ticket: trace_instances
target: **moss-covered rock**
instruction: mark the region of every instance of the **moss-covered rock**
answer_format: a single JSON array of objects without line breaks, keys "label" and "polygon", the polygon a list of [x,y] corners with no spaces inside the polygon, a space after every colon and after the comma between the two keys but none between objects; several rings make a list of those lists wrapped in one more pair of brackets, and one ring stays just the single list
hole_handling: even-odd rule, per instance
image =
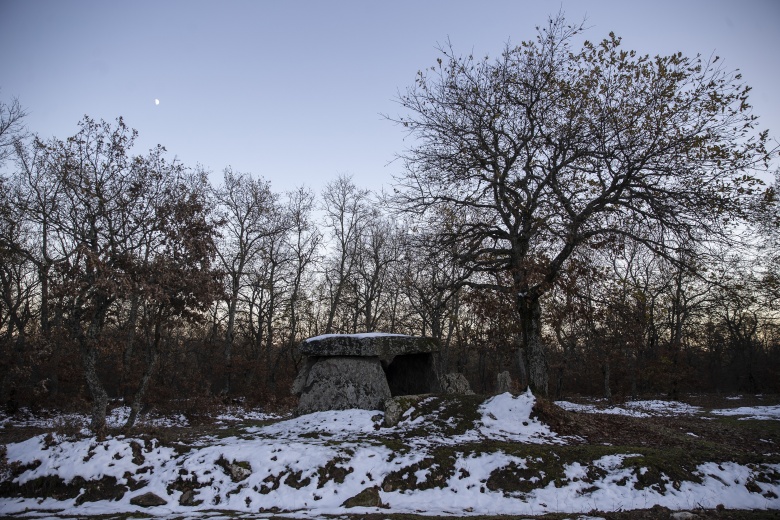
[{"label": "moss-covered rock", "polygon": [[357,507],[385,507],[385,505],[381,499],[378,486],[374,486],[365,489],[356,495],[348,499],[342,503],[342,507],[350,508]]}]

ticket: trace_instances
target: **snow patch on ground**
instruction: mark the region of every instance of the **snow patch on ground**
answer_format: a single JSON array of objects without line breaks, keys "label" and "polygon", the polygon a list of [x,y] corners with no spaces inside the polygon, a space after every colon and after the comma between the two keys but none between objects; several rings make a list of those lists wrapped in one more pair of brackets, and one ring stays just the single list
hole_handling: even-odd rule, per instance
[{"label": "snow patch on ground", "polygon": [[[22,408],[13,415],[0,414],[0,427],[28,427],[52,429],[66,427],[87,428],[91,421],[89,414],[75,413],[57,413],[45,410],[35,413],[26,408]],[[135,424],[139,426],[162,427],[189,427],[189,422],[185,416],[181,414],[164,416],[153,414],[139,414]],[[118,406],[107,412],[106,423],[109,428],[118,428],[123,427],[130,413],[130,406]]]},{"label": "snow patch on ground", "polygon": [[358,339],[372,338],[383,337],[411,337],[404,334],[397,334],[377,332],[368,332],[370,333],[348,334],[325,334],[314,337],[309,338],[303,341],[305,342],[309,342],[322,340],[327,338],[338,337],[342,337]]},{"label": "snow patch on ground", "polygon": [[568,411],[571,411],[583,413],[597,413],[615,415],[624,415],[636,417],[649,417],[649,414],[638,410],[633,410],[626,407],[616,406],[607,408],[601,407],[595,404],[588,404],[576,403],[560,400],[562,401],[555,401],[556,405]]},{"label": "snow patch on ground", "polygon": [[701,407],[694,406],[684,403],[676,401],[650,400],[643,400],[639,401],[630,401],[620,405],[616,405],[608,407],[599,406],[598,404],[583,404],[566,401],[556,401],[555,404],[566,410],[587,413],[597,413],[617,415],[622,415],[643,418],[658,416],[667,416],[694,415],[701,412]]},{"label": "snow patch on ground", "polygon": [[[559,444],[567,441],[531,415],[535,399],[529,392],[515,397],[508,393],[489,398],[478,407],[480,419],[462,435],[447,437],[434,431],[425,437],[404,437],[431,422],[430,416],[412,418],[412,411],[395,428],[383,428],[381,412],[360,410],[319,412],[260,426],[245,426],[236,437],[213,439],[182,452],[153,441],[117,436],[102,441],[39,435],[23,442],[7,444],[7,462],[24,468],[12,481],[17,484],[29,483],[38,478],[56,476],[69,483],[78,476],[88,481],[112,476],[120,486],[130,484],[129,477],[144,484],[137,491],[127,491],[120,500],[76,503],[78,499],[0,498],[0,515],[21,514],[33,517],[64,510],[69,515],[126,514],[140,509],[129,502],[133,497],[152,491],[168,504],[143,510],[148,515],[222,518],[215,510],[232,511],[237,516],[265,514],[273,508],[304,516],[382,513],[409,513],[435,515],[528,515],[560,512],[579,515],[594,510],[609,511],[649,508],[656,504],[677,510],[705,507],[780,509],[780,481],[767,481],[765,476],[780,473],[780,464],[705,463],[695,471],[701,482],[667,482],[666,490],[639,484],[633,454],[617,454],[563,465],[563,477],[544,486],[545,470],[531,470],[538,461],[497,450],[475,451],[473,447],[488,439],[528,444]],[[675,402],[641,401],[623,409],[644,414],[696,414],[699,409]],[[511,477],[539,484],[529,492],[494,490],[487,483],[498,469]],[[375,485],[388,509],[342,507],[344,501]],[[418,486],[389,488],[382,485],[392,474],[418,482]],[[454,446],[450,461],[431,461],[433,448],[443,445]],[[185,489],[187,482],[197,505],[180,505]],[[228,469],[233,464],[248,471],[238,478]],[[221,420],[233,420],[241,411],[227,413]],[[269,420],[267,415],[255,414],[252,420]],[[458,452],[457,442],[471,445]],[[441,473],[441,464],[450,464],[450,470]]]},{"label": "snow patch on ground", "polygon": [[541,444],[562,444],[566,442],[537,419],[531,417],[532,410],[536,399],[530,391],[515,397],[510,393],[504,393],[489,399],[478,408],[482,417],[478,432],[486,438],[526,443]]},{"label": "snow patch on ground", "polygon": [[727,409],[712,410],[711,413],[715,415],[726,416],[743,416],[739,419],[777,420],[780,420],[780,405],[776,405],[774,406],[764,406],[742,407]]},{"label": "snow patch on ground", "polygon": [[245,431],[256,436],[277,439],[298,439],[307,437],[322,439],[328,441],[353,439],[360,435],[368,435],[375,434],[384,414],[378,411],[352,409],[354,410],[328,411],[317,412],[278,422],[267,426],[250,428]]},{"label": "snow patch on ground", "polygon": [[[725,416],[737,416],[741,419],[776,420],[780,420],[780,405],[768,406],[757,406],[706,410],[699,406],[695,406],[676,401],[652,400],[629,401],[620,405],[606,407],[598,403],[578,403],[562,400],[554,403],[565,410],[583,413],[593,413],[622,415],[642,418],[662,416],[695,416],[707,413],[712,415]],[[740,397],[727,399],[741,399]]]}]

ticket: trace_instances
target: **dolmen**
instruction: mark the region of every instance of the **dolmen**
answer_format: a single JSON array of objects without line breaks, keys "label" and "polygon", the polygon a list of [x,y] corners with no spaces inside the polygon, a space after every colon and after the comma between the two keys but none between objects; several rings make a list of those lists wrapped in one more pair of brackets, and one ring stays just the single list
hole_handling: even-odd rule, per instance
[{"label": "dolmen", "polygon": [[306,359],[293,384],[292,393],[299,396],[298,414],[304,414],[318,411],[352,409],[382,410],[386,399],[397,396],[434,393],[438,393],[442,390],[434,356],[439,350],[439,343],[432,338],[380,333],[346,335],[328,334],[310,338],[302,342],[299,349]]}]

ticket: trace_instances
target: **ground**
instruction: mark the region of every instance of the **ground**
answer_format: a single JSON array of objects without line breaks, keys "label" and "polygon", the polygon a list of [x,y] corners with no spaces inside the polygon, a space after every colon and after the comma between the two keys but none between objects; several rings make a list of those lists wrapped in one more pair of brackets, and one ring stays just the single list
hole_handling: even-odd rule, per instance
[{"label": "ground", "polygon": [[[780,396],[689,396],[682,402],[648,399],[619,404],[583,399],[549,402],[526,393],[519,395],[445,397],[431,396],[411,406],[397,427],[384,427],[381,412],[362,411],[320,412],[299,417],[273,415],[237,407],[204,417],[147,415],[138,429],[123,435],[117,431],[100,442],[83,430],[85,416],[22,412],[0,418],[0,516],[63,518],[117,518],[159,516],[174,518],[254,518],[278,515],[309,518],[333,515],[365,518],[454,517],[639,519],[684,518],[780,518]],[[165,505],[137,506],[138,496],[153,493]],[[111,417],[118,426],[126,410],[118,407]]]}]

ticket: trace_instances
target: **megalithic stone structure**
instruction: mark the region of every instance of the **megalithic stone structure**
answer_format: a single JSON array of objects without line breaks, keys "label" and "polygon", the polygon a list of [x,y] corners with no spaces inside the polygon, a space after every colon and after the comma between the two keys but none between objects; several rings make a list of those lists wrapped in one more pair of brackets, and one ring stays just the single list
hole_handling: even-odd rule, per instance
[{"label": "megalithic stone structure", "polygon": [[347,335],[323,335],[305,340],[299,347],[301,353],[308,357],[293,384],[292,392],[300,397],[297,413],[302,414],[318,411],[358,408],[371,410],[383,408],[385,399],[396,396],[435,393],[440,393],[442,389],[434,355],[440,350],[437,340],[430,338],[378,333]]}]

